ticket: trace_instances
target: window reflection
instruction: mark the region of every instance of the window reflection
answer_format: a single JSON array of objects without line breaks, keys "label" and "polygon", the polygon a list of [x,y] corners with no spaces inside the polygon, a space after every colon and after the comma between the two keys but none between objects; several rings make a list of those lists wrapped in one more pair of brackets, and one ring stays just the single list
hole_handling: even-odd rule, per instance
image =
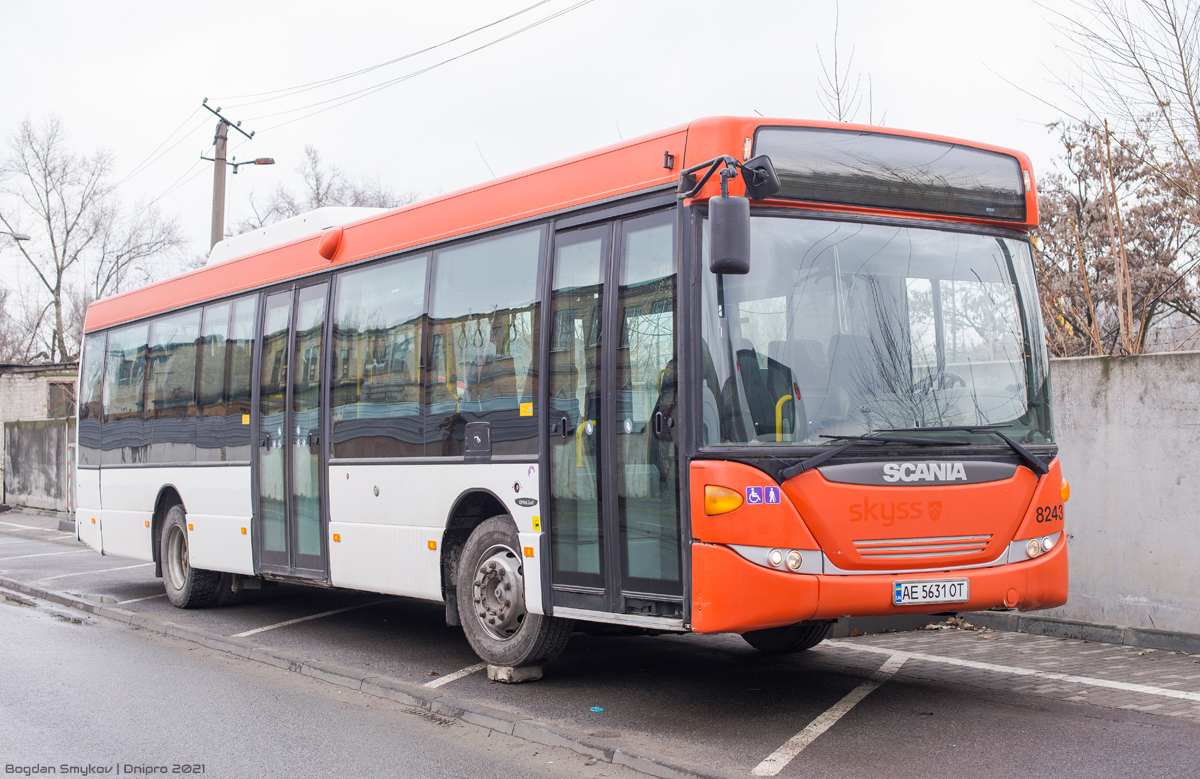
[{"label": "window reflection", "polygon": [[424,255],[347,273],[339,278],[335,309],[333,375],[332,379],[333,457],[371,457],[420,456],[424,449],[421,430],[421,326],[428,255]]},{"label": "window reflection", "polygon": [[426,454],[432,456],[463,455],[466,423],[488,422],[493,454],[531,454],[537,452],[536,404],[538,307],[535,302],[538,259],[543,231],[535,228],[446,249],[435,254],[432,298],[430,308],[430,360],[426,375],[428,414],[425,425]]}]

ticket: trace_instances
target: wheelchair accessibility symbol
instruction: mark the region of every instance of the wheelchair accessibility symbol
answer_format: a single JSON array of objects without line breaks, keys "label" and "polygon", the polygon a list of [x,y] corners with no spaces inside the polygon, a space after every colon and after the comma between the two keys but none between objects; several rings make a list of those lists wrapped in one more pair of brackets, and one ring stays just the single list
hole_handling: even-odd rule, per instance
[{"label": "wheelchair accessibility symbol", "polygon": [[755,486],[746,488],[746,504],[751,505],[778,504],[781,502],[781,492],[779,486]]}]

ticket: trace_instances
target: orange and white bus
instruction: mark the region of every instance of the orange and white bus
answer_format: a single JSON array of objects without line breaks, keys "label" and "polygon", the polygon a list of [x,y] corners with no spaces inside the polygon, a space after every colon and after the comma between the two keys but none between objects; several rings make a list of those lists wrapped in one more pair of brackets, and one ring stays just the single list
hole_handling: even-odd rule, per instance
[{"label": "orange and white bus", "polygon": [[320,211],[218,244],[205,268],[91,304],[87,316],[80,378],[77,533],[96,551],[154,562],[173,604],[186,608],[222,603],[266,580],[348,588],[440,601],[483,660],[506,667],[545,663],[561,651],[578,621],[653,631],[737,632],[763,651],[797,651],[818,643],[838,617],[1055,607],[1068,597],[1063,482],[1053,436],[1048,367],[1028,239],[1038,215],[1031,165],[1021,153],[947,138],[865,126],[756,118],[708,118],[434,199],[386,211]]}]

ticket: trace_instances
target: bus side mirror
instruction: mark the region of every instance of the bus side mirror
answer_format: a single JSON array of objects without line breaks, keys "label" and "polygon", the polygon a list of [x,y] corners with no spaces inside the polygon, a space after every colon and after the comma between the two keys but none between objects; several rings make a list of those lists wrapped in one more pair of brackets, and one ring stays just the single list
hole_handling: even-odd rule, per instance
[{"label": "bus side mirror", "polygon": [[710,272],[720,274],[744,275],[750,272],[750,202],[747,197],[719,196],[709,199],[710,251]]},{"label": "bus side mirror", "polygon": [[747,197],[756,200],[761,200],[771,198],[781,190],[781,183],[769,157],[765,155],[761,155],[744,163],[741,167],[741,172],[745,185]]}]

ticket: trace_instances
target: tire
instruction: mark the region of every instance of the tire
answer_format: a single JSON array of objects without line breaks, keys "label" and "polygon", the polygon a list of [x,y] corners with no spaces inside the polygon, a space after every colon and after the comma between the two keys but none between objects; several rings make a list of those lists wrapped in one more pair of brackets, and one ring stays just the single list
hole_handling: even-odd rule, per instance
[{"label": "tire", "polygon": [[160,556],[166,593],[171,603],[178,608],[201,608],[211,605],[217,597],[217,587],[221,578],[220,573],[190,567],[189,560],[186,521],[186,513],[181,505],[175,505],[167,512],[160,540]]},{"label": "tire", "polygon": [[464,632],[472,648],[480,658],[492,665],[515,667],[547,664],[557,657],[567,645],[572,629],[572,621],[525,612],[523,565],[517,533],[511,518],[502,515],[486,520],[474,529],[463,548],[456,575],[458,609]]},{"label": "tire", "polygon": [[794,625],[747,632],[742,634],[743,639],[758,651],[771,654],[800,652],[814,647],[826,638],[832,627],[832,622],[803,622]]}]

